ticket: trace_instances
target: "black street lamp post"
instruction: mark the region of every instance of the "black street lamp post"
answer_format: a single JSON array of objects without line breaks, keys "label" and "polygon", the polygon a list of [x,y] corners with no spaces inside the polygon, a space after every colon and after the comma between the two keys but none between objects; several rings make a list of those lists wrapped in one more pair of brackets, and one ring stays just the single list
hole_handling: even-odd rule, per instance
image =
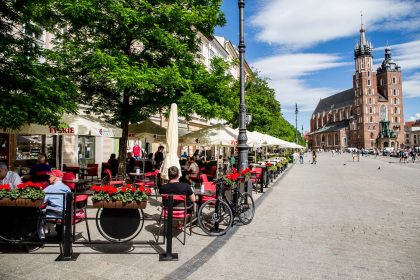
[{"label": "black street lamp post", "polygon": [[238,49],[239,47],[240,73],[240,101],[239,124],[238,147],[239,159],[238,166],[239,172],[248,167],[248,150],[246,130],[246,117],[245,94],[245,88],[244,65],[245,44],[244,41],[244,12],[245,0],[238,0],[239,14],[239,28],[240,38]]},{"label": "black street lamp post", "polygon": [[295,117],[296,124],[295,128],[296,126],[295,137],[296,135],[295,139],[296,145],[298,142],[298,131],[297,122],[298,108],[296,103],[295,106],[295,113],[296,119]]}]

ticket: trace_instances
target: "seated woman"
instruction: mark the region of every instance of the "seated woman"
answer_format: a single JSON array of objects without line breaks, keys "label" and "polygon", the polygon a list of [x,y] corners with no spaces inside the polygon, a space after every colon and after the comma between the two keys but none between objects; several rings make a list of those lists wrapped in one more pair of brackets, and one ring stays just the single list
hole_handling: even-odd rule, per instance
[{"label": "seated woman", "polygon": [[195,180],[199,178],[199,167],[194,158],[195,157],[190,157],[188,162],[189,166],[187,169],[187,174],[185,177],[187,181],[191,184],[193,183],[193,180]]},{"label": "seated woman", "polygon": [[45,154],[40,154],[38,157],[38,163],[31,168],[29,173],[31,177],[31,180],[35,182],[41,182],[46,184],[44,185],[48,185],[48,177],[50,177],[46,174],[51,171],[51,166],[47,163],[47,159]]}]

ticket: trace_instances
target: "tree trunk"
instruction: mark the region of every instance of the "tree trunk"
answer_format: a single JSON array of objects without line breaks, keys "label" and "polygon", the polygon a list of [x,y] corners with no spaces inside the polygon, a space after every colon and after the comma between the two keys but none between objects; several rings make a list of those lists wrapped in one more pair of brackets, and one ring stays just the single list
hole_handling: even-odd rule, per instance
[{"label": "tree trunk", "polygon": [[[120,140],[119,147],[119,159],[118,157],[119,163],[118,174],[121,178],[121,175],[124,179],[126,176],[126,160],[127,146],[128,136],[129,120],[123,117],[121,122],[122,136]],[[124,94],[123,98],[122,111],[123,112],[128,112],[129,110],[129,98],[128,94]],[[124,115],[123,113],[122,116]]]}]

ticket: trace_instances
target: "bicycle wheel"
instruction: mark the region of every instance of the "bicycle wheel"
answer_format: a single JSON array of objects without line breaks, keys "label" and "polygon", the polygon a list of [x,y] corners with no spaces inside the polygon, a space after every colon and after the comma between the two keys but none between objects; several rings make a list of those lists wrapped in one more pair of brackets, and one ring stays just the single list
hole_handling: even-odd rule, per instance
[{"label": "bicycle wheel", "polygon": [[237,212],[237,213],[239,220],[245,225],[250,224],[253,219],[255,211],[255,207],[253,198],[252,197],[249,193],[241,193],[238,199]]},{"label": "bicycle wheel", "polygon": [[229,229],[232,225],[233,221],[233,215],[231,210],[229,206],[226,202],[222,201],[218,201],[218,211],[216,211],[216,206],[217,200],[209,200],[202,204],[198,212],[198,222],[200,227],[203,231],[209,235],[214,236],[219,236],[225,234]]}]

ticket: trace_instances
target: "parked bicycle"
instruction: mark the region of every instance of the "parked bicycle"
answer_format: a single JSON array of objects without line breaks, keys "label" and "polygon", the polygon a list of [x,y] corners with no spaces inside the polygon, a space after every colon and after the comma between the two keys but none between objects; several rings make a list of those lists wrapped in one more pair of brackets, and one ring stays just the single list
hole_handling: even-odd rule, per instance
[{"label": "parked bicycle", "polygon": [[[213,236],[219,236],[225,234],[233,224],[234,217],[237,217],[245,225],[250,223],[254,217],[255,209],[254,201],[252,197],[249,193],[240,193],[238,185],[231,189],[224,179],[219,179],[216,183],[216,199],[209,200],[202,204],[197,214],[199,226],[206,234]],[[226,195],[227,191],[232,191],[232,199],[228,199]]]}]

